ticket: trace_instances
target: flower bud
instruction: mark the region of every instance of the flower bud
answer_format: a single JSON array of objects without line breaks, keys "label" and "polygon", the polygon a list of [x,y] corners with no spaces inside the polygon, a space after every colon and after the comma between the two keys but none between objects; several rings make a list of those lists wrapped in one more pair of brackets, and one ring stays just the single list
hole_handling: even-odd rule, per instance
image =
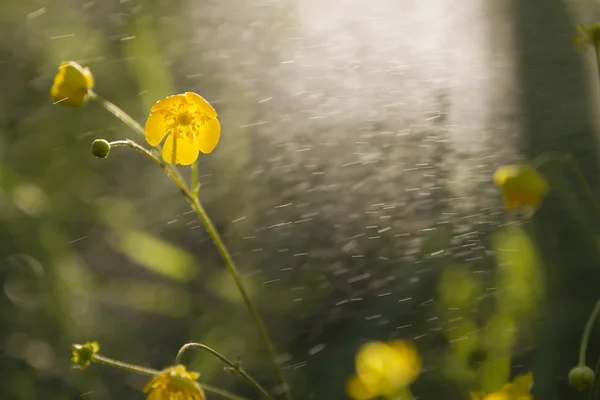
[{"label": "flower bud", "polygon": [[74,368],[82,369],[88,366],[92,361],[93,357],[99,350],[99,346],[97,342],[88,342],[82,345],[80,344],[72,344],[72,356],[71,360]]},{"label": "flower bud", "polygon": [[568,376],[570,385],[580,391],[585,389],[589,387],[593,384],[595,378],[595,374],[593,370],[587,366],[581,365],[571,369]]},{"label": "flower bud", "polygon": [[107,141],[103,139],[97,139],[93,141],[92,145],[91,152],[95,157],[100,158],[104,158],[108,157],[111,147],[110,143]]},{"label": "flower bud", "polygon": [[58,68],[58,72],[54,79],[51,89],[51,97],[52,101],[58,104],[73,106],[83,106],[88,98],[90,91],[94,85],[94,77],[88,68],[85,68],[72,61],[63,61]]}]

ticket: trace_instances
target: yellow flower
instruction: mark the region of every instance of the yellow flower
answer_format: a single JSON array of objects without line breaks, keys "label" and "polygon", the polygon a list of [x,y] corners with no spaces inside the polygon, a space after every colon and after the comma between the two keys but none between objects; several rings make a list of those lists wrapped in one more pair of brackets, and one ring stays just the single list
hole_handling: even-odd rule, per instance
[{"label": "yellow flower", "polygon": [[582,50],[589,45],[596,47],[596,46],[600,45],[600,23],[595,23],[587,27],[581,25],[577,25],[577,29],[580,35],[574,38],[574,42],[580,50]]},{"label": "yellow flower", "polygon": [[89,92],[94,87],[94,77],[88,68],[84,68],[78,64],[72,61],[62,61],[58,69],[58,72],[54,79],[51,89],[51,98],[53,102],[66,105],[75,106],[82,106],[87,99]]},{"label": "yellow flower", "polygon": [[71,352],[72,356],[71,359],[74,368],[79,369],[83,369],[89,365],[92,361],[94,355],[98,352],[100,348],[97,342],[88,342],[82,345],[80,344],[73,344]]},{"label": "yellow flower", "polygon": [[347,392],[350,397],[357,400],[365,400],[380,396],[389,396],[408,386],[415,379],[421,368],[421,360],[414,346],[408,342],[397,340],[390,342],[370,342],[362,346],[356,356],[356,376],[349,381],[347,387]]},{"label": "yellow flower", "polygon": [[533,400],[530,390],[533,385],[533,374],[530,372],[525,374],[517,376],[513,381],[504,385],[499,391],[489,394],[478,392],[480,393],[471,393],[471,400]]},{"label": "yellow flower", "polygon": [[534,210],[541,202],[548,191],[549,186],[544,176],[540,173],[531,167],[526,165],[508,165],[497,168],[494,174],[494,182],[501,188],[505,206],[510,210],[515,210],[519,208]]},{"label": "yellow flower", "polygon": [[187,372],[184,365],[176,365],[162,370],[159,375],[153,377],[144,388],[144,393],[148,393],[147,400],[206,400],[204,391],[196,381],[199,378],[200,374],[196,372]]},{"label": "yellow flower", "polygon": [[213,151],[219,141],[221,128],[214,108],[201,96],[192,92],[181,94],[173,95],[159,101],[152,107],[150,115],[145,124],[146,140],[152,146],[157,146],[169,132],[162,151],[163,159],[168,163],[174,164],[189,165],[195,162],[200,152],[207,154]]}]

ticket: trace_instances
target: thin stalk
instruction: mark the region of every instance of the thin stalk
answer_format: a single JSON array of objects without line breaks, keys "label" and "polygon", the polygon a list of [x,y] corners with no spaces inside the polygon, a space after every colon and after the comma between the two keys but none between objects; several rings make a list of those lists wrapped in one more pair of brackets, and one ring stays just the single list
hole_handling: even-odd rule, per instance
[{"label": "thin stalk", "polygon": [[[155,376],[161,373],[160,371],[140,366],[119,361],[96,354],[92,355],[92,361],[96,363],[102,364],[107,366],[114,367],[128,371],[150,376]],[[202,383],[201,387],[208,392],[214,393],[231,400],[248,400],[222,389]]]},{"label": "thin stalk", "polygon": [[580,184],[583,188],[587,196],[593,205],[599,216],[600,214],[600,205],[597,200],[591,188],[583,176],[583,175],[572,156],[569,154],[562,157],[562,159],[567,165],[571,171],[577,178]]},{"label": "thin stalk", "polygon": [[580,345],[579,356],[579,365],[582,366],[586,365],[585,362],[587,346],[590,335],[595,322],[598,318],[600,311],[600,299],[596,303],[594,308],[590,314],[583,333]]},{"label": "thin stalk", "polygon": [[96,93],[90,90],[88,93],[91,99],[96,101],[103,107],[110,112],[136,132],[141,135],[145,137],[145,129],[136,121],[125,112],[117,106],[111,102],[104,98],[100,96]]},{"label": "thin stalk", "polygon": [[193,348],[203,350],[207,352],[220,359],[224,363],[233,369],[233,371],[241,375],[253,386],[260,392],[269,400],[274,400],[265,389],[244,370],[240,366],[239,362],[233,362],[228,359],[224,356],[215,350],[208,346],[200,343],[188,343],[183,346],[176,355],[175,362],[176,365],[181,364],[181,359],[184,353],[188,349]]},{"label": "thin stalk", "polygon": [[198,216],[204,225],[206,230],[224,261],[230,274],[240,293],[247,308],[259,331],[260,336],[268,350],[270,359],[274,366],[287,400],[292,400],[288,384],[282,369],[279,365],[273,343],[267,330],[242,281],[241,275],[226,246],[207,213],[201,203],[178,175],[170,174],[171,170],[166,164],[150,151],[128,139],[127,140],[111,142],[110,144],[115,147],[124,146],[130,147],[150,158],[163,169],[179,188],[182,193]]},{"label": "thin stalk", "polygon": [[144,375],[155,376],[161,372],[150,368],[143,367],[136,365],[127,363],[119,361],[106,357],[95,354],[92,357],[92,361],[98,363],[113,367],[119,368],[127,371],[132,372],[139,373]]},{"label": "thin stalk", "polygon": [[198,189],[198,163],[197,161],[192,164],[191,169],[191,182],[190,186],[192,193],[194,197],[197,197]]},{"label": "thin stalk", "polygon": [[279,365],[275,349],[269,334],[243,283],[238,269],[221,237],[204,208],[198,199],[191,196],[188,199],[193,209],[203,223],[208,233],[211,237],[221,256],[225,262],[229,272],[233,279],[259,331],[261,337],[268,350],[270,358],[276,370],[278,377],[282,384],[284,393],[287,400],[292,400],[289,390],[289,387],[282,369]]}]

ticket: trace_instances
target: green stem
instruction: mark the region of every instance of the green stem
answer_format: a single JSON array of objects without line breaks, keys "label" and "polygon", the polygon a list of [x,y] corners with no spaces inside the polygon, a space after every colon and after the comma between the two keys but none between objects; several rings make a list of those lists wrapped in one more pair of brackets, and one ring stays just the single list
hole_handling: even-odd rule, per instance
[{"label": "green stem", "polygon": [[239,362],[233,362],[228,359],[224,356],[215,350],[208,346],[200,343],[188,343],[183,346],[176,355],[175,362],[176,365],[181,364],[181,359],[184,353],[188,349],[193,348],[203,350],[209,353],[218,358],[227,365],[232,368],[233,371],[241,375],[252,385],[268,399],[273,400],[267,391],[255,380],[244,370],[240,366]]},{"label": "green stem", "polygon": [[268,350],[271,361],[275,368],[279,378],[282,384],[286,399],[291,400],[292,398],[289,391],[289,387],[282,369],[279,365],[275,349],[268,332],[243,283],[238,269],[227,248],[207,213],[198,199],[191,196],[188,199],[192,207],[205,226],[208,233],[211,237],[220,254],[225,262],[229,272],[233,279],[258,329],[262,339]]},{"label": "green stem", "polygon": [[92,357],[92,361],[98,363],[113,367],[119,368],[127,371],[132,372],[139,373],[144,375],[155,376],[161,372],[156,370],[139,366],[132,364],[126,363],[95,354]]},{"label": "green stem", "polygon": [[221,396],[228,399],[233,400],[249,400],[245,398],[234,394],[222,389],[209,385],[202,383],[201,385],[204,390]]},{"label": "green stem", "polygon": [[282,369],[277,361],[276,351],[268,332],[242,281],[241,275],[227,248],[222,239],[198,198],[192,193],[183,180],[176,175],[172,174],[167,165],[154,154],[131,140],[126,140],[111,142],[111,147],[128,146],[140,152],[151,159],[155,163],[159,165],[176,184],[204,225],[209,235],[213,241],[225,263],[229,272],[241,295],[245,304],[258,328],[261,337],[268,350],[271,361],[275,368],[287,400],[292,400],[288,384]]},{"label": "green stem", "polygon": [[136,121],[132,118],[125,112],[117,106],[111,102],[104,98],[100,96],[96,93],[90,90],[88,93],[91,98],[99,103],[103,107],[114,115],[135,131],[141,135],[145,137],[145,131],[143,127]]},{"label": "green stem", "polygon": [[599,44],[594,44],[594,51],[596,60],[597,68],[597,72],[600,79],[600,53]]},{"label": "green stem", "polygon": [[577,178],[580,184],[583,188],[587,196],[593,205],[597,212],[600,216],[600,205],[597,200],[591,188],[583,176],[575,161],[571,155],[570,155],[565,155],[561,158],[567,165],[571,171]]},{"label": "green stem", "polygon": [[192,191],[192,193],[195,198],[197,197],[198,189],[199,189],[198,184],[198,163],[197,161],[192,164],[191,173],[191,182],[190,187]]},{"label": "green stem", "polygon": [[594,308],[589,316],[581,341],[579,353],[579,366],[586,366],[585,362],[587,346],[590,335],[595,322],[598,318],[600,311],[600,299],[596,303]]},{"label": "green stem", "polygon": [[[183,179],[180,174],[176,173],[172,168],[169,168],[169,165],[160,160],[156,154],[133,141],[129,139],[121,140],[109,142],[110,147],[129,147],[143,154],[152,160],[156,164],[161,167],[168,177],[174,181],[181,190],[187,192],[187,188]],[[187,197],[186,193],[183,194]]]},{"label": "green stem", "polygon": [[[101,364],[112,367],[114,367],[128,371],[150,376],[155,376],[161,373],[160,371],[131,364],[119,361],[96,354],[92,355],[92,361]],[[213,386],[202,383],[201,387],[208,392],[214,393],[231,400],[246,400],[246,399],[224,390]]]}]

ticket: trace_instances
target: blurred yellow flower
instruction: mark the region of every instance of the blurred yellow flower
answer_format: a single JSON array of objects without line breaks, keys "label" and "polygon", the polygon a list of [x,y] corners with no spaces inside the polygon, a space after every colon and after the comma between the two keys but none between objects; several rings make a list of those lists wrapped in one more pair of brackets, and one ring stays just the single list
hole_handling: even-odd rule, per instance
[{"label": "blurred yellow flower", "polygon": [[162,370],[159,375],[153,377],[144,388],[144,393],[148,393],[147,400],[206,400],[204,391],[196,381],[199,378],[200,374],[196,372],[187,371],[184,365],[176,365]]},{"label": "blurred yellow flower", "polygon": [[163,160],[168,163],[174,164],[189,165],[195,162],[200,152],[207,154],[213,151],[219,141],[221,128],[214,108],[202,97],[195,93],[187,92],[183,94],[173,95],[159,101],[152,107],[150,115],[145,124],[146,140],[151,146],[157,146],[169,132],[162,151]]},{"label": "blurred yellow flower", "polygon": [[595,23],[587,27],[581,25],[577,25],[577,29],[580,34],[574,38],[574,41],[580,50],[584,49],[589,45],[596,47],[596,46],[600,45],[600,23]]},{"label": "blurred yellow flower", "polygon": [[421,368],[421,360],[415,347],[409,342],[397,340],[385,343],[377,341],[364,344],[356,355],[355,365],[356,369],[356,376],[350,379],[346,389],[349,396],[357,400],[365,400],[374,398],[378,396],[390,396],[405,388],[415,379]]},{"label": "blurred yellow flower", "polygon": [[549,186],[544,176],[540,173],[531,167],[526,165],[507,165],[497,168],[494,174],[494,181],[497,186],[501,188],[505,206],[510,210],[514,210],[522,208],[532,211],[539,205],[548,191]]},{"label": "blurred yellow flower", "polygon": [[499,391],[489,394],[478,392],[480,393],[471,393],[471,400],[533,400],[530,390],[533,385],[533,374],[531,372],[517,376],[513,381],[504,385]]},{"label": "blurred yellow flower", "polygon": [[51,89],[51,98],[53,102],[60,104],[74,106],[82,106],[87,99],[89,92],[94,86],[94,78],[89,69],[81,66],[75,62],[71,61],[62,61],[58,69],[58,72],[54,79]]}]

